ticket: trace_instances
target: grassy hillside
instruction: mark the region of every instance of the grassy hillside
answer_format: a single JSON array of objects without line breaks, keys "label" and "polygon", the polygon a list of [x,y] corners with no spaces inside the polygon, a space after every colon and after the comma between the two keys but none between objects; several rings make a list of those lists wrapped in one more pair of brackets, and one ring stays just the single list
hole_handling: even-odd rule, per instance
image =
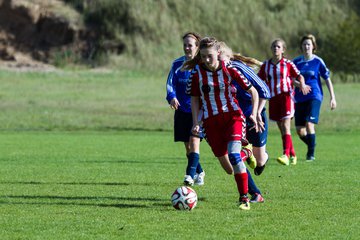
[{"label": "grassy hillside", "polygon": [[[334,50],[338,60],[344,55],[344,51],[335,51],[338,47],[329,46],[329,40],[333,41],[347,20],[352,16],[351,23],[346,25],[357,29],[358,24],[359,2],[352,0],[319,0],[315,1],[301,0],[222,0],[199,0],[193,1],[161,0],[157,1],[147,0],[134,0],[130,1],[106,0],[82,1],[68,1],[83,12],[85,21],[92,26],[97,26],[103,37],[101,41],[113,39],[124,44],[126,50],[119,56],[111,56],[110,63],[119,68],[145,68],[166,73],[172,60],[182,54],[180,36],[186,31],[191,30],[196,31],[204,35],[210,35],[225,41],[236,51],[263,60],[270,55],[269,47],[272,40],[277,37],[284,38],[288,45],[288,57],[292,58],[299,54],[298,47],[299,38],[305,33],[312,33],[316,35],[319,41],[320,49],[319,54],[327,58],[327,49]],[[356,31],[352,31],[351,35],[347,35],[347,39],[351,40],[350,46],[354,46],[354,41],[359,42]],[[330,67],[334,69],[338,65],[333,60]],[[351,49],[349,51],[356,54],[351,58],[356,60],[357,53]],[[329,58],[333,59],[333,53]]]}]

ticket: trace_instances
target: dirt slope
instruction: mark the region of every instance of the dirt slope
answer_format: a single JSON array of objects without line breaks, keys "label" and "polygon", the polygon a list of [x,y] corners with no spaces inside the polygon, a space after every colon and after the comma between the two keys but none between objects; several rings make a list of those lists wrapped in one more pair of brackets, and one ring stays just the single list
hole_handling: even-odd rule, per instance
[{"label": "dirt slope", "polygon": [[30,1],[22,0],[0,0],[0,65],[12,67],[39,67],[46,66],[53,63],[54,56],[65,50],[75,53],[86,52],[88,44],[84,39],[86,34],[79,14],[61,1],[51,0],[41,1],[43,0],[34,0]]}]

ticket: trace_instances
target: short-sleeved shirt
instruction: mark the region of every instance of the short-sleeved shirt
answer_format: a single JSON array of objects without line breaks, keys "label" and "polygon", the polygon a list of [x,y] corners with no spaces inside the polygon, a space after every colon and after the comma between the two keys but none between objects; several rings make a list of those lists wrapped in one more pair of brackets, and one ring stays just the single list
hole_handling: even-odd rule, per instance
[{"label": "short-sleeved shirt", "polygon": [[232,87],[231,82],[236,81],[242,89],[248,90],[252,85],[243,75],[243,74],[230,64],[221,63],[221,69],[214,72],[206,70],[203,66],[198,65],[193,69],[186,92],[192,96],[199,96],[201,100],[203,112],[203,118],[204,120],[210,117],[223,113],[235,111],[240,111],[242,113],[237,101],[232,92]]},{"label": "short-sleeved shirt", "polygon": [[293,91],[292,82],[292,78],[296,78],[300,75],[300,71],[297,68],[293,62],[283,57],[278,63],[274,64],[272,63],[271,59],[265,61],[262,65],[259,71],[258,76],[267,83],[270,91],[271,97],[284,93],[292,93]]},{"label": "short-sleeved shirt", "polygon": [[313,54],[313,58],[309,60],[305,60],[304,56],[300,56],[294,59],[294,63],[297,67],[305,79],[305,83],[311,87],[311,91],[307,95],[303,95],[301,91],[297,87],[295,90],[295,102],[303,102],[314,99],[321,101],[323,100],[323,91],[321,81],[321,77],[326,80],[330,78],[330,72],[321,58]]}]

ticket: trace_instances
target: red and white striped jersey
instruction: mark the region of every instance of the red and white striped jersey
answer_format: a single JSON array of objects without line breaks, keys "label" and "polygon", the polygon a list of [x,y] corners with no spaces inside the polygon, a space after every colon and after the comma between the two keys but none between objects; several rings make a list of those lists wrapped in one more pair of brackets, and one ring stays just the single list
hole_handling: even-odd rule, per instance
[{"label": "red and white striped jersey", "polygon": [[270,90],[271,98],[282,93],[293,92],[292,78],[296,78],[300,75],[300,71],[297,68],[293,62],[283,57],[277,64],[273,64],[270,59],[264,62],[261,67],[258,74],[259,77],[266,82]]},{"label": "red and white striped jersey", "polygon": [[225,65],[223,61],[221,64],[222,68],[214,72],[206,70],[204,67],[198,65],[193,69],[187,88],[187,93],[193,96],[200,96],[203,112],[203,120],[221,113],[236,111],[242,112],[234,95],[231,83],[233,80],[239,83],[239,84],[244,90],[248,90],[252,85],[238,70],[230,65]]}]

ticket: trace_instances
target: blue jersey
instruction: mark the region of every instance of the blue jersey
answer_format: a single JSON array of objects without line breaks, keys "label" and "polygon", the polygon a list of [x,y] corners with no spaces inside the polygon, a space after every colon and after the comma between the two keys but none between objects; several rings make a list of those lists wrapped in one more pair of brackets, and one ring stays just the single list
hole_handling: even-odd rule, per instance
[{"label": "blue jersey", "polygon": [[303,102],[308,100],[315,99],[321,101],[323,100],[323,93],[321,81],[321,77],[326,80],[330,78],[330,73],[324,62],[319,56],[313,55],[313,59],[307,60],[302,56],[297,57],[293,61],[296,66],[304,77],[305,79],[305,83],[311,87],[311,91],[307,95],[303,95],[299,88],[295,88],[295,102]]},{"label": "blue jersey", "polygon": [[190,71],[181,71],[181,68],[183,64],[186,60],[185,56],[183,56],[173,61],[172,66],[168,76],[166,85],[167,89],[167,93],[166,100],[167,100],[169,104],[172,99],[176,97],[180,103],[179,110],[190,113],[191,111],[191,96],[186,94],[186,88],[190,75]]},{"label": "blue jersey", "polygon": [[[235,60],[231,62],[233,66],[237,69],[248,79],[258,92],[259,96],[259,98],[268,99],[270,98],[270,92],[268,87],[264,81],[258,77],[258,75],[248,66],[242,62],[237,60]],[[244,90],[238,85],[236,81],[233,81],[232,84],[236,87],[237,91],[236,93],[236,97],[241,108],[245,116],[248,117],[251,115],[252,111],[252,107],[251,94],[250,94]]]}]

